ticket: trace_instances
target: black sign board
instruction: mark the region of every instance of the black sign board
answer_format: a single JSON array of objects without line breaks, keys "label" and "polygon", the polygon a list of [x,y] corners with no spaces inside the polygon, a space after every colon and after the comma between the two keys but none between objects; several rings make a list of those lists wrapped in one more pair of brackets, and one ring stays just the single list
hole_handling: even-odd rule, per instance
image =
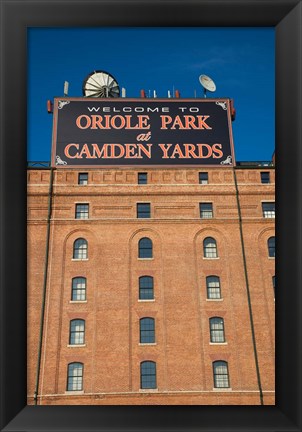
[{"label": "black sign board", "polygon": [[230,99],[131,99],[117,98],[111,99],[87,98],[56,98],[54,105],[53,147],[52,166],[61,167],[69,167],[84,166],[89,167],[106,166],[171,166],[186,165],[229,166],[234,164],[234,159],[230,107]]}]

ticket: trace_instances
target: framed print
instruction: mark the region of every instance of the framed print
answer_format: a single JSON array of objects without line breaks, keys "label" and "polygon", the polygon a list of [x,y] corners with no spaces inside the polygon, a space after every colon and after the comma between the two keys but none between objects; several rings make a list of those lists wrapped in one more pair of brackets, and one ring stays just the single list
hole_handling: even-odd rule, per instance
[{"label": "framed print", "polygon": [[[42,0],[38,2],[1,0],[2,25],[1,36],[1,217],[1,431],[67,430],[86,431],[132,431],[251,430],[301,431],[301,277],[300,273],[301,241],[301,178],[301,30],[302,6],[300,0],[267,0],[256,2],[247,0],[189,1],[78,1],[68,0],[57,2]],[[152,403],[148,404],[124,403],[101,405],[90,403],[88,395],[83,404],[64,404],[64,394],[60,404],[39,405],[39,371],[37,371],[32,400],[27,398],[27,361],[34,355],[48,369],[47,356],[27,345],[27,292],[28,268],[27,255],[26,192],[28,89],[27,65],[30,54],[27,50],[28,30],[36,28],[76,28],[218,27],[275,28],[276,88],[275,94],[277,214],[276,297],[276,403],[265,403],[270,396],[262,393],[260,384],[260,398],[228,405],[193,403],[163,403],[159,396],[156,400],[157,380],[161,379],[160,369],[156,369],[158,352],[154,351],[147,360],[137,350],[135,354],[140,362],[140,373],[132,381]],[[78,180],[80,185],[87,183],[86,169],[97,164],[97,158],[108,168],[120,162],[111,163],[105,160],[124,157],[123,164],[137,152],[136,157],[147,160],[138,176],[138,183],[147,184],[147,164],[167,166],[166,159],[178,157],[179,165],[188,166],[200,157],[209,169],[217,164],[230,171],[235,161],[230,125],[235,113],[230,99],[207,99],[199,103],[186,100],[186,106],[180,105],[180,110],[201,111],[201,116],[178,117],[175,101],[157,99],[156,106],[150,102],[148,107],[137,99],[121,100],[113,106],[109,103],[90,106],[89,93],[87,98],[55,98],[54,109],[53,149],[51,175],[55,167],[65,176],[67,162],[75,169],[79,166],[85,168]],[[85,346],[85,336],[87,311],[84,307],[75,314],[70,310],[67,314],[70,320],[65,354],[68,370],[64,376],[54,372],[57,387],[74,392],[75,398],[82,392],[83,375],[86,371],[85,355],[74,356],[74,345]],[[87,240],[72,233],[65,242],[82,273],[74,275],[69,271],[70,282],[65,300],[72,303],[86,302],[86,285],[85,268],[79,261],[98,255],[91,238]],[[158,289],[156,269],[147,276],[139,274],[139,301],[149,300],[148,313],[143,315],[137,307],[138,336],[140,344],[156,344],[157,322],[152,318],[153,276],[156,282],[154,290]],[[203,129],[204,141],[201,145],[193,133],[191,144],[175,145],[173,152],[169,146],[161,143],[152,163],[152,144],[130,144],[124,137],[135,140],[137,129],[148,129],[140,139],[147,142],[152,134],[160,142],[173,142],[173,129]],[[144,242],[134,233],[133,251],[141,259],[153,259],[153,251],[159,251],[156,235],[145,228]],[[230,388],[228,362],[212,353],[214,387]],[[217,315],[208,317],[211,342],[225,343],[224,322],[225,311],[217,304]],[[152,217],[154,211],[178,211],[180,207],[166,204],[155,210],[142,199],[135,206],[135,217],[145,219]],[[94,140],[94,129],[112,129],[109,144],[80,144],[84,140]],[[125,110],[125,115],[107,116],[105,124],[100,116],[82,114],[87,105],[90,111]],[[77,201],[74,209],[75,219],[86,219],[92,210],[87,202]],[[214,275],[214,263],[207,288],[207,300],[221,292]],[[211,204],[207,201],[198,205],[198,216],[208,218],[214,213]],[[49,190],[43,189],[41,199],[46,216],[50,211],[48,198],[52,193],[52,178]],[[93,209],[93,215],[107,217],[111,203]],[[261,210],[266,214],[276,213],[268,194]],[[208,120],[210,115],[225,132],[221,136],[214,133]],[[266,238],[269,254],[275,251],[275,238]],[[118,207],[119,214],[130,214],[129,202]],[[122,56],[124,42],[120,39],[120,46],[113,46],[117,56]],[[36,330],[41,342],[45,317],[42,309],[41,328]],[[204,253],[215,254],[213,242],[210,247],[204,244]],[[67,210],[66,202],[55,208],[59,215]],[[37,268],[44,276],[44,288],[47,283],[47,272]],[[259,121],[256,106],[253,126]],[[138,115],[135,122],[129,112],[143,113]],[[219,147],[217,141],[224,139],[227,144]],[[129,130],[128,136],[119,132],[122,128]],[[200,184],[208,179],[200,175]],[[143,115],[146,108],[150,110],[149,116]],[[38,293],[42,297],[47,295],[45,290]],[[187,206],[185,216],[193,209]],[[70,141],[72,133],[78,141]],[[212,81],[205,88],[211,91]],[[63,293],[57,305],[64,300]],[[234,374],[231,368],[230,382]]]}]

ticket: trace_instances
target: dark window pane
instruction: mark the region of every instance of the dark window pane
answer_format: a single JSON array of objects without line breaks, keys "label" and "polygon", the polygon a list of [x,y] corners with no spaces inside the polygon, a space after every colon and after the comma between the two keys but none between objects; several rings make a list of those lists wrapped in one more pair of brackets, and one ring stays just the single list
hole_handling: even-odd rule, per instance
[{"label": "dark window pane", "polygon": [[268,247],[269,257],[275,257],[275,237],[270,237],[268,240]]},{"label": "dark window pane", "polygon": [[138,253],[139,258],[152,258],[153,256],[153,252],[152,241],[148,238],[142,238],[139,242],[139,255]]},{"label": "dark window pane", "polygon": [[199,184],[208,184],[208,173],[206,172],[200,172],[199,175]]},{"label": "dark window pane", "polygon": [[156,387],[156,363],[154,362],[149,361],[145,361],[141,363],[141,388],[144,389],[155,389]]},{"label": "dark window pane", "polygon": [[270,173],[268,172],[261,172],[261,182],[262,184],[266,184],[270,183]]},{"label": "dark window pane", "polygon": [[79,173],[78,178],[78,184],[81,185],[87,185],[88,183],[88,173]]},{"label": "dark window pane", "polygon": [[76,204],[76,211],[75,218],[78,219],[88,219],[89,217],[89,205],[87,204]]},{"label": "dark window pane", "polygon": [[138,173],[138,184],[147,184],[147,173]]},{"label": "dark window pane", "polygon": [[217,253],[217,247],[216,240],[210,237],[206,237],[208,238],[205,238],[203,243],[204,249],[204,257],[209,258],[217,258],[218,254]]},{"label": "dark window pane", "polygon": [[75,301],[85,301],[86,299],[86,278],[80,277],[76,277],[78,278],[73,278],[72,283],[72,300]]},{"label": "dark window pane", "polygon": [[85,342],[85,321],[83,320],[72,320],[70,323],[70,339],[69,343],[72,345],[77,345],[86,343]]},{"label": "dark window pane", "polygon": [[212,203],[200,203],[200,218],[204,219],[208,219],[213,217],[213,208]]},{"label": "dark window pane", "polygon": [[221,361],[217,361],[213,363],[214,383],[214,387],[217,388],[228,388],[229,386],[229,382],[228,371],[227,362]]},{"label": "dark window pane", "polygon": [[150,218],[151,216],[151,208],[150,203],[139,203],[141,204],[137,204],[137,217],[140,218]]},{"label": "dark window pane", "polygon": [[88,244],[86,240],[82,238],[78,239],[74,242],[73,254],[73,258],[76,259],[87,259],[88,257]]},{"label": "dark window pane", "polygon": [[139,299],[145,300],[152,299],[154,298],[153,279],[153,277],[147,276],[143,276],[139,278]]},{"label": "dark window pane", "polygon": [[81,391],[83,388],[83,364],[81,363],[70,363],[68,366],[67,388],[68,391]]},{"label": "dark window pane", "polygon": [[275,218],[275,202],[268,202],[266,203],[262,203],[262,207],[263,215],[264,218]]},{"label": "dark window pane", "polygon": [[225,342],[224,329],[224,321],[222,318],[218,317],[213,317],[215,318],[210,318],[210,341],[214,343],[221,343]]},{"label": "dark window pane", "polygon": [[142,318],[140,321],[140,343],[154,343],[155,341],[155,322],[153,318]]},{"label": "dark window pane", "polygon": [[207,292],[207,298],[210,299],[219,299],[221,298],[221,294],[220,281],[219,277],[215,276],[209,276],[206,278]]}]

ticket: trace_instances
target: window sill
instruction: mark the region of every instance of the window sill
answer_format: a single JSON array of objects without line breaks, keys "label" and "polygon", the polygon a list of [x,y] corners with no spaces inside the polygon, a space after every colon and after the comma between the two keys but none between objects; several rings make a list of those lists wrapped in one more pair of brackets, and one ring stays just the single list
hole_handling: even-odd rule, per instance
[{"label": "window sill", "polygon": [[219,392],[220,391],[226,392],[227,391],[232,391],[232,388],[228,387],[229,388],[225,388],[221,387],[223,388],[213,388],[213,391]]},{"label": "window sill", "polygon": [[228,342],[209,342],[209,345],[215,345],[213,346],[217,345],[221,346],[222,345],[228,345]]},{"label": "window sill", "polygon": [[79,259],[73,258],[72,257],[72,261],[88,261],[88,258],[83,259],[85,258],[82,259],[78,258]]},{"label": "window sill", "polygon": [[208,299],[207,297],[206,301],[209,302],[210,301],[219,302],[223,301],[223,298],[217,299],[219,298],[215,299]]},{"label": "window sill", "polygon": [[204,260],[219,260],[220,258],[221,257],[216,257],[210,258],[212,257],[203,257]]},{"label": "window sill", "polygon": [[69,303],[74,304],[83,304],[87,303],[87,300],[72,300],[70,301],[69,302]]},{"label": "window sill", "polygon": [[138,302],[155,302],[155,299],[138,299]]},{"label": "window sill", "polygon": [[152,258],[138,258],[139,261],[147,260],[148,261],[154,260],[153,256]]},{"label": "window sill", "polygon": [[84,390],[78,391],[71,390],[67,390],[66,389],[65,394],[74,395],[79,395],[84,394]]},{"label": "window sill", "polygon": [[157,387],[156,389],[139,389],[139,392],[146,393],[150,393],[148,392],[153,393],[159,392],[158,391]]},{"label": "window sill", "polygon": [[158,344],[156,343],[139,343],[139,346],[155,346]]},{"label": "window sill", "polygon": [[67,347],[73,348],[77,348],[86,347],[86,344],[68,344]]}]

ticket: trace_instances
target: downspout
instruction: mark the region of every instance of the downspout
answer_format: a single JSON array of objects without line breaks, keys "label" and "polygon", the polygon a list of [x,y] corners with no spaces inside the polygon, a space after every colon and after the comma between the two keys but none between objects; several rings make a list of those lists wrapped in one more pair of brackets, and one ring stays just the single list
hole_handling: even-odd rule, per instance
[{"label": "downspout", "polygon": [[260,400],[260,404],[264,406],[263,398],[263,394],[259,366],[257,350],[255,334],[254,327],[253,315],[251,301],[249,284],[247,267],[245,250],[243,234],[242,220],[240,204],[239,193],[236,174],[236,169],[237,168],[233,167],[234,181],[235,185],[237,206],[238,211],[239,223],[240,236],[242,252],[244,270],[245,280],[247,295],[249,314],[251,328],[253,348],[255,361],[257,379],[259,391]]},{"label": "downspout", "polygon": [[36,375],[36,379],[34,397],[34,404],[37,405],[38,403],[38,396],[40,376],[41,361],[43,338],[44,321],[45,313],[46,292],[47,286],[48,269],[49,255],[50,233],[50,227],[52,208],[53,179],[54,168],[50,167],[50,180],[48,196],[48,207],[47,222],[46,245],[45,255],[44,274],[43,285],[42,298],[41,311],[40,326],[39,339],[38,354]]}]

